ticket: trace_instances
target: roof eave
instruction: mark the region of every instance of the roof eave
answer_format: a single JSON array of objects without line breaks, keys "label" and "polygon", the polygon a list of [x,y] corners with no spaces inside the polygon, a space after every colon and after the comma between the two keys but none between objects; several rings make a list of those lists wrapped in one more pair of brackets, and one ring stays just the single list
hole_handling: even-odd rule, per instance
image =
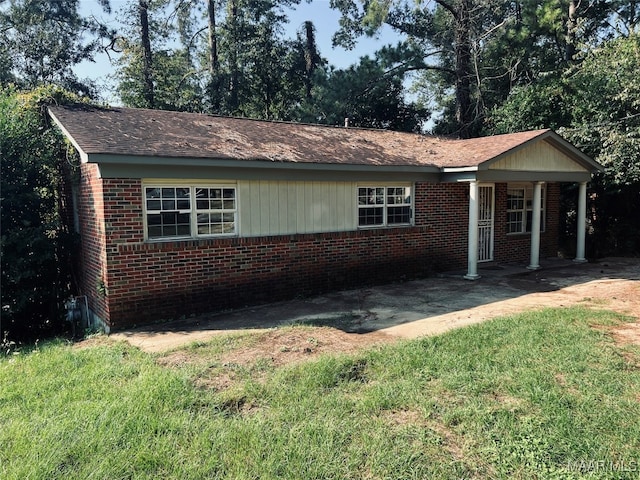
[{"label": "roof eave", "polygon": [[147,166],[160,166],[199,167],[218,168],[239,168],[248,169],[257,168],[261,169],[304,170],[363,171],[417,173],[437,174],[441,171],[438,167],[430,165],[394,165],[360,164],[278,161],[263,159],[254,159],[248,160],[240,159],[220,158],[170,157],[152,156],[118,155],[103,153],[92,153],[87,155],[87,162],[101,164]]},{"label": "roof eave", "polygon": [[48,114],[64,135],[72,144],[78,152],[82,163],[89,163],[89,156],[80,146],[70,133],[61,122],[55,115],[50,108],[47,108]]}]

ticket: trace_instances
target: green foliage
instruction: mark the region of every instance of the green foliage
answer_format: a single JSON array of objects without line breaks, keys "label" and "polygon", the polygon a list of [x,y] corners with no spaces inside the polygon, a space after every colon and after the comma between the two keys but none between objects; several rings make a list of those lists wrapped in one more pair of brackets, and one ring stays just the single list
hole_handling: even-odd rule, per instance
[{"label": "green foliage", "polygon": [[[599,0],[589,3],[551,0],[514,2],[491,0],[468,2],[460,0],[439,0],[435,2],[417,2],[410,0],[394,2],[378,1],[336,0],[331,5],[341,12],[340,29],[334,36],[334,42],[348,48],[352,47],[359,36],[375,34],[384,23],[405,37],[408,43],[421,49],[423,58],[418,85],[422,102],[441,114],[435,119],[435,133],[450,134],[461,129],[460,108],[467,107],[468,134],[479,135],[485,117],[496,106],[501,105],[512,90],[547,76],[559,73],[581,58],[604,38],[616,34],[610,26],[619,19],[627,29],[634,29],[638,16],[638,5],[616,4]],[[465,82],[469,83],[469,98],[462,94]],[[469,58],[467,64],[460,59],[468,47]]]},{"label": "green foliage", "polygon": [[573,94],[571,106],[572,122],[567,127],[567,134],[579,145],[583,146],[587,152],[607,167],[606,182],[617,185],[629,185],[640,182],[640,98],[640,36],[633,35],[605,43],[586,58],[582,65],[573,72],[569,72],[567,83]]},{"label": "green foliage", "polygon": [[[42,84],[59,84],[72,91],[85,94],[95,93],[92,85],[88,81],[79,80],[73,71],[73,67],[86,60],[92,60],[94,54],[100,46],[100,39],[111,37],[114,33],[99,23],[93,18],[84,18],[79,13],[79,0],[10,0],[6,2],[0,2],[0,61],[3,67],[0,76],[0,86],[6,86],[13,82],[18,84],[23,88],[30,89]],[[105,10],[109,11],[109,0],[98,1]]]},{"label": "green foliage", "polygon": [[[198,111],[255,118],[342,124],[349,116],[351,125],[411,131],[419,130],[428,113],[420,104],[407,101],[404,83],[407,73],[422,61],[417,51],[406,46],[384,49],[377,53],[375,59],[363,58],[359,64],[344,70],[328,69],[315,44],[315,28],[311,22],[305,22],[294,40],[283,39],[283,25],[287,20],[281,6],[297,2],[258,1],[235,0],[216,5],[216,63],[211,65],[211,47],[204,32],[213,29],[211,25],[203,27],[199,19],[204,17],[203,4],[180,3],[174,11],[172,2],[155,2],[150,5],[150,34],[153,53],[152,75],[154,79],[155,108],[174,110]],[[134,19],[125,32],[118,72],[118,92],[126,106],[146,107],[142,70],[142,54],[137,32],[135,11],[131,10],[128,17]],[[168,39],[179,37],[181,46],[170,45]],[[379,14],[385,13],[381,3]]]},{"label": "green foliage", "polygon": [[[154,89],[155,109],[200,112],[203,108],[203,89],[197,79],[195,69],[191,63],[185,51],[178,51],[163,50],[154,52],[152,72],[154,80]],[[142,63],[142,54],[139,46],[126,44],[123,48],[123,52],[119,60],[121,67],[118,72],[119,81],[117,91],[123,103],[129,107],[146,108],[148,104],[144,98],[144,86],[141,79]]]},{"label": "green foliage", "polygon": [[[417,478],[492,478],[637,479],[637,453],[640,449],[639,403],[640,373],[635,367],[640,350],[616,347],[604,332],[589,325],[618,325],[626,320],[613,314],[580,308],[548,310],[500,319],[441,335],[360,352],[355,356],[323,356],[315,361],[271,369],[255,368],[249,374],[236,375],[237,365],[221,365],[218,355],[246,345],[246,336],[223,339],[154,358],[124,344],[97,338],[85,349],[56,341],[0,359],[0,445],[0,476],[4,479],[164,478],[168,479],[233,478]],[[200,375],[214,371],[220,378],[215,388],[203,388]],[[186,366],[196,355],[199,368]]]},{"label": "green foliage", "polygon": [[63,219],[67,206],[62,187],[64,171],[62,162],[66,162],[67,149],[60,133],[49,125],[45,105],[78,100],[58,87],[42,87],[28,93],[21,93],[13,88],[0,91],[0,184],[2,199],[1,222],[1,311],[0,340],[7,331],[12,338],[34,338],[60,328],[62,302],[68,296],[70,285],[70,272],[69,257],[72,238]]},{"label": "green foliage", "polygon": [[605,167],[605,172],[596,178],[592,187],[591,221],[596,233],[591,238],[591,251],[595,256],[616,253],[638,254],[640,250],[640,180],[640,80],[637,73],[640,69],[640,36],[633,35],[605,42],[586,57],[584,61],[570,69],[564,74],[545,78],[541,81],[514,91],[502,106],[495,108],[490,119],[490,126],[495,134],[535,128],[553,128]]},{"label": "green foliage", "polygon": [[403,80],[405,71],[400,70],[393,72],[386,69],[389,65],[389,59],[384,57],[388,49],[377,53],[376,58],[363,57],[358,64],[343,70],[332,70],[317,76],[310,101],[302,105],[301,120],[308,122],[335,125],[342,125],[345,118],[349,118],[349,125],[356,127],[364,127],[416,132],[421,131],[423,122],[429,117],[429,112],[419,104],[407,101]]}]

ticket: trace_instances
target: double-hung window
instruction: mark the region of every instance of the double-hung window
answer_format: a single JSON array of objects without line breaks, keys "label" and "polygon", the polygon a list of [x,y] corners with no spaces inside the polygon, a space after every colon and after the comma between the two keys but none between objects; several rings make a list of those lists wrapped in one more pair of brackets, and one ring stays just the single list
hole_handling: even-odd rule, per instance
[{"label": "double-hung window", "polygon": [[406,225],[410,225],[412,221],[411,187],[407,186],[362,186],[358,188],[358,226],[364,227]]},{"label": "double-hung window", "polygon": [[[509,184],[507,188],[507,233],[515,234],[520,233],[531,233],[533,213],[533,187],[528,185],[515,185]],[[541,190],[541,231],[545,230],[545,199],[546,197],[544,184]]]},{"label": "double-hung window", "polygon": [[149,240],[156,240],[178,238],[192,238],[235,234],[237,229],[236,188],[231,186],[208,186],[204,187],[188,186],[144,186],[146,225],[146,235]]},{"label": "double-hung window", "polygon": [[197,235],[211,235],[234,234],[236,227],[236,194],[235,188],[195,188],[197,223]]}]

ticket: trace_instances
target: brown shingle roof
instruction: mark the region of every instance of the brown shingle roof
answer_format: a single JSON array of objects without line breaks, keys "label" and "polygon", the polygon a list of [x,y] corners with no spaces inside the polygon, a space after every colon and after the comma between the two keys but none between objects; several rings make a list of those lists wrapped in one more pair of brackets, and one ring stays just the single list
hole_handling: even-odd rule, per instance
[{"label": "brown shingle roof", "polygon": [[102,108],[83,106],[50,107],[50,112],[84,153],[121,155],[248,160],[258,160],[278,162],[400,166],[471,167],[494,158],[543,134],[549,130],[541,130],[467,140],[455,140],[432,136],[381,130],[351,128],[264,121],[199,114],[154,110],[123,108]]}]

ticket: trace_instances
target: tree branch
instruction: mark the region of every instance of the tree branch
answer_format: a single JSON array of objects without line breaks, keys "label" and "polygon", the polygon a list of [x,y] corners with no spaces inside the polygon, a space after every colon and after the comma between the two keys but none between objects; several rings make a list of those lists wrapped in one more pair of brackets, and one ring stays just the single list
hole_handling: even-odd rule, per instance
[{"label": "tree branch", "polygon": [[454,17],[454,18],[458,19],[458,12],[452,5],[447,2],[443,0],[435,0],[435,2],[444,8],[451,13]]}]

